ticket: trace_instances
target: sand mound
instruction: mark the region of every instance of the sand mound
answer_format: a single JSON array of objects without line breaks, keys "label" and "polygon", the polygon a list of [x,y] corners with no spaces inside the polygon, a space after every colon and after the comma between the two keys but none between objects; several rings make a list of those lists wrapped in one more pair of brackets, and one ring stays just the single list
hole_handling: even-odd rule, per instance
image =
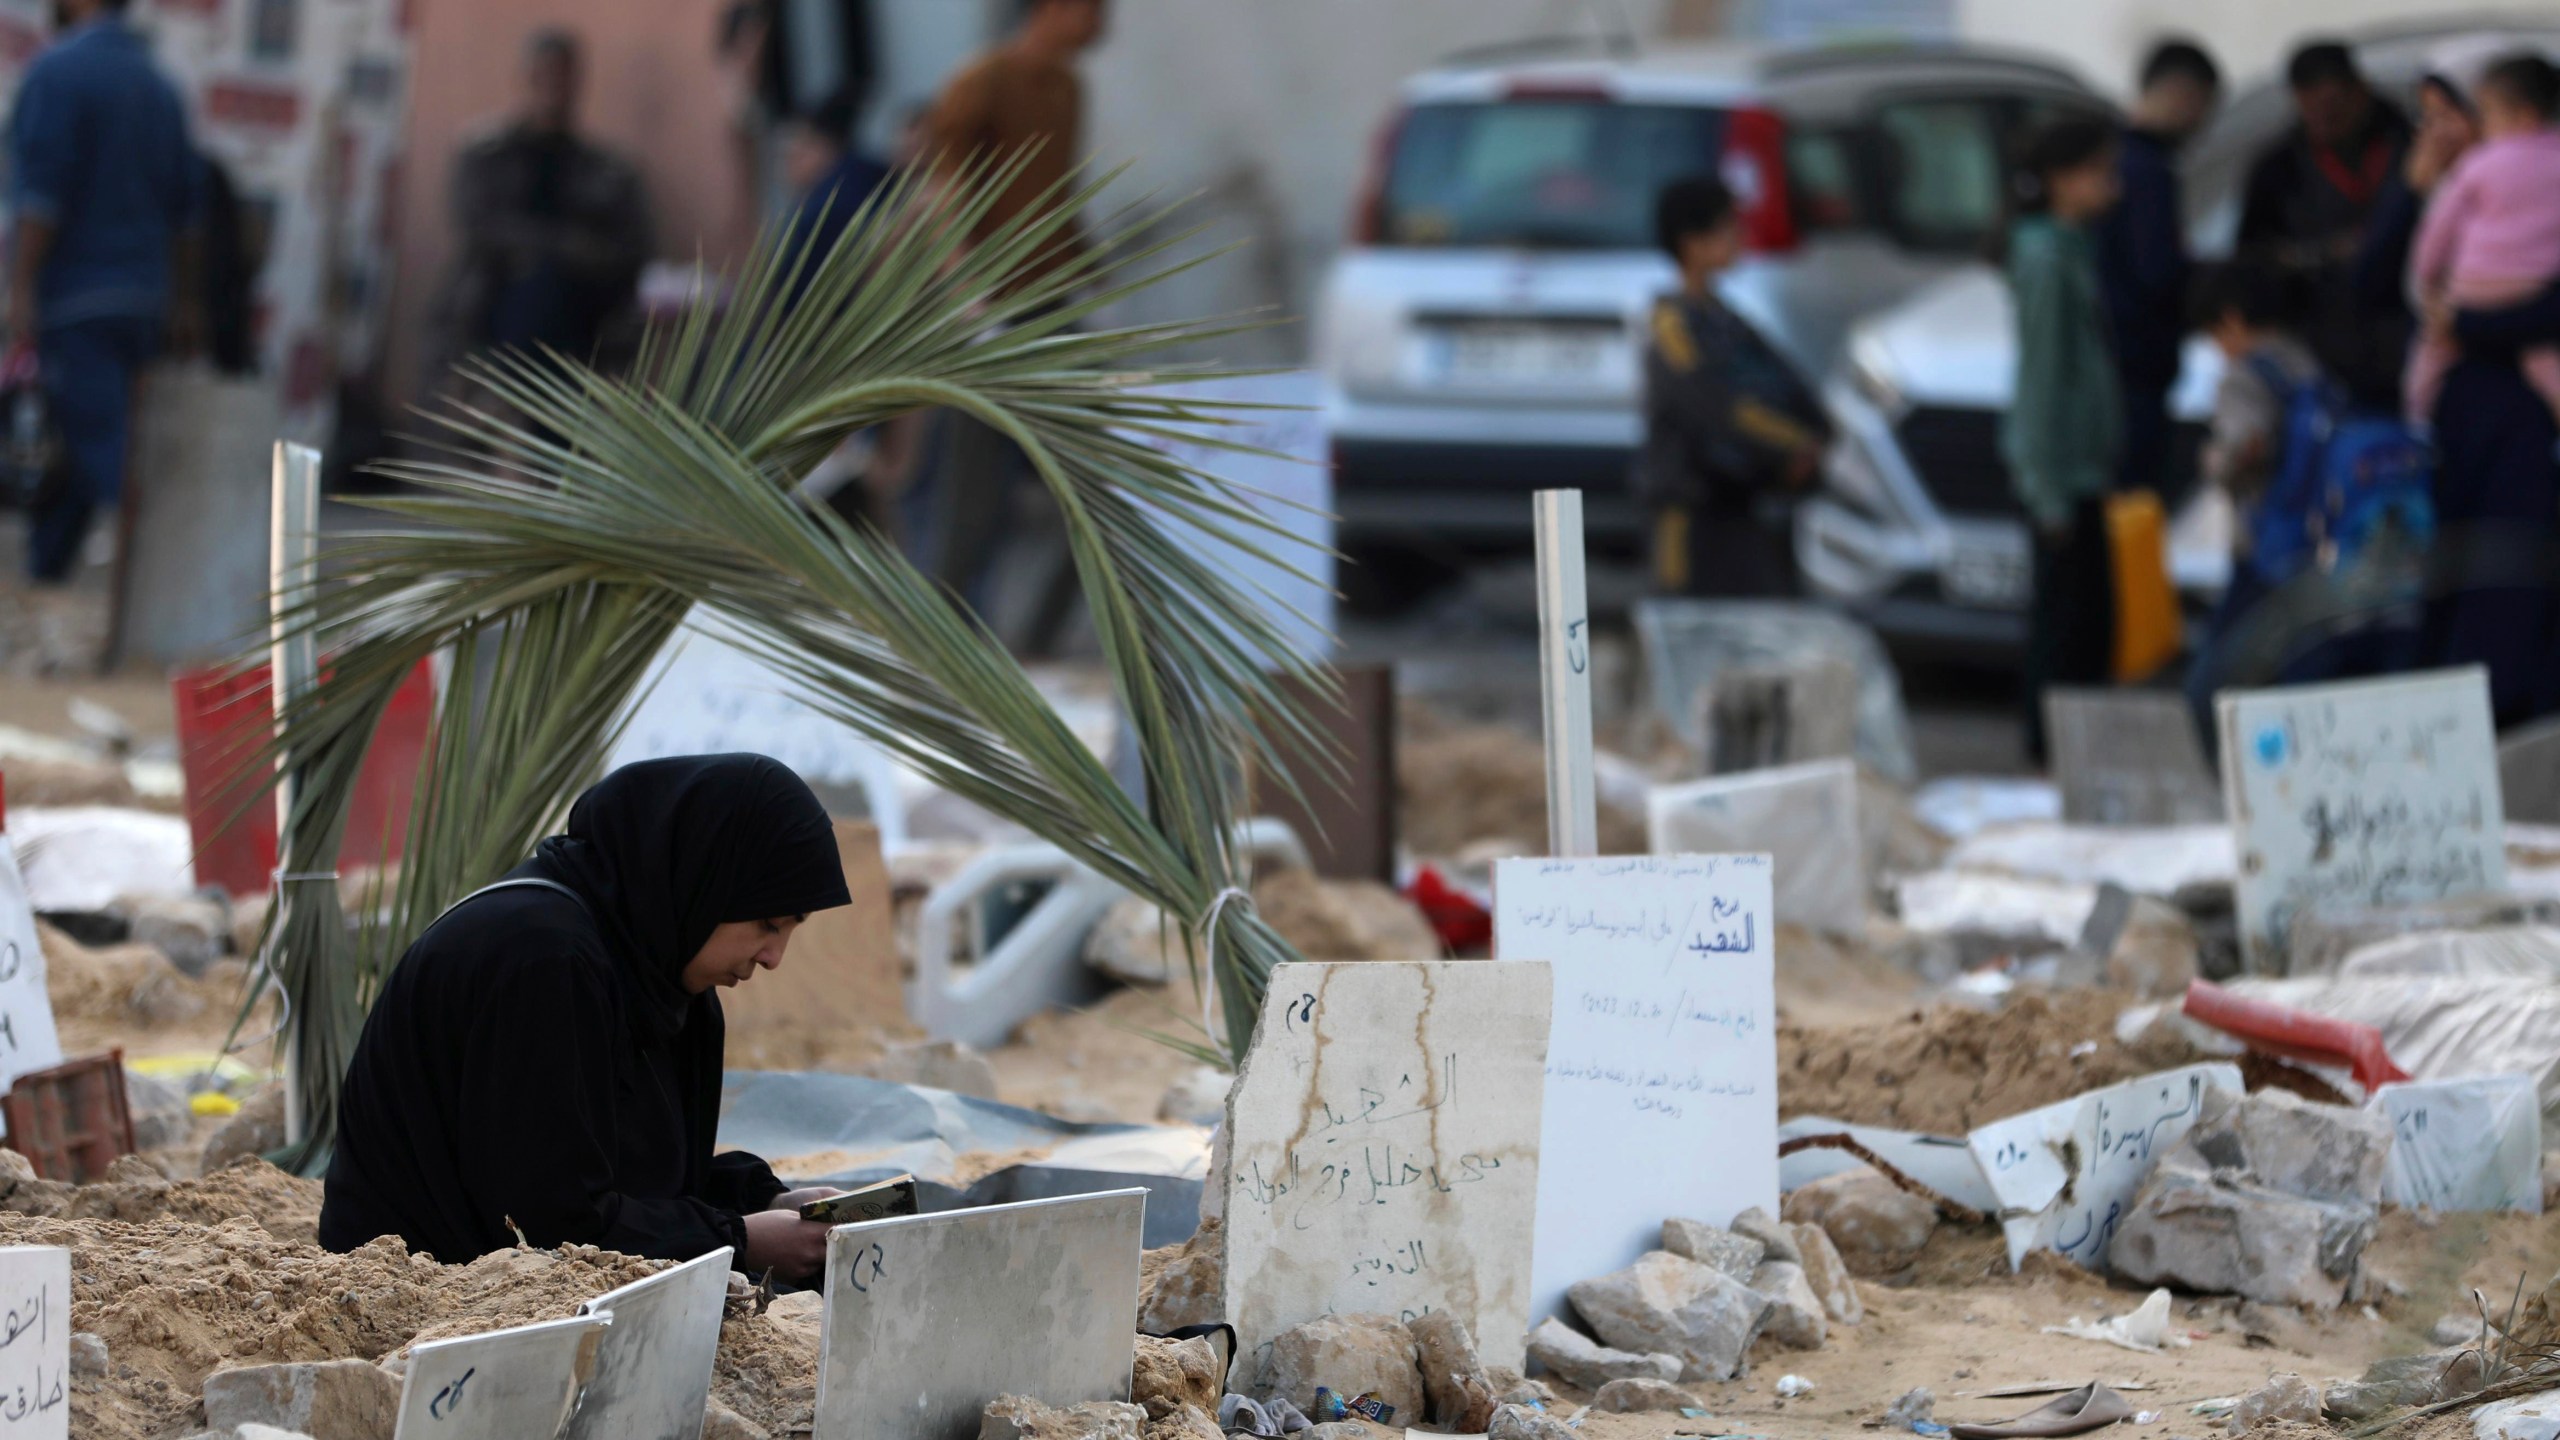
[{"label": "sand mound", "polygon": [[1840,1120],[1950,1135],[2115,1083],[2205,1058],[2181,1040],[2165,1034],[2145,1035],[2129,1046],[2114,1039],[2113,1025],[2127,998],[2095,990],[2020,995],[1995,1014],[1949,1004],[1885,1021],[1820,1029],[1785,1024],[1778,1033],[1781,1116],[1818,1115]]},{"label": "sand mound", "polygon": [[26,1217],[117,1221],[133,1225],[168,1220],[212,1226],[238,1219],[250,1220],[281,1241],[314,1244],[322,1189],[321,1182],[294,1177],[258,1159],[245,1159],[205,1177],[170,1182],[137,1158],[119,1161],[104,1182],[77,1187],[44,1181],[19,1181],[0,1197],[0,1210]]},{"label": "sand mound", "polygon": [[[38,938],[45,957],[47,990],[66,1054],[119,1046],[132,1053],[218,1044],[230,1028],[246,992],[248,964],[236,959],[215,960],[201,978],[189,978],[149,945],[132,944],[90,948],[39,921]],[[272,1005],[262,1001],[249,1023],[247,1033],[262,1032],[272,1025]]]},{"label": "sand mound", "polygon": [[[1423,705],[1409,702],[1400,707],[1401,730],[1397,755],[1400,837],[1405,847],[1421,857],[1454,857],[1484,842],[1508,842],[1518,854],[1546,853],[1546,787],[1543,752],[1538,739],[1506,727],[1463,725],[1440,718]],[[1599,848],[1606,854],[1642,854],[1647,848],[1643,818],[1603,803],[1599,808]]]}]

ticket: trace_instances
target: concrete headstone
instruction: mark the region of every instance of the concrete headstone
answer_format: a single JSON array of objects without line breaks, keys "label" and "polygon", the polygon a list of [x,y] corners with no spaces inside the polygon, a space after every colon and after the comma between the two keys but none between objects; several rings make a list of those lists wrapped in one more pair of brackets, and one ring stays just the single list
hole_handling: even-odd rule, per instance
[{"label": "concrete headstone", "polygon": [[395,1440],[547,1440],[560,1434],[593,1376],[610,1318],[590,1315],[416,1345],[411,1352],[403,1383]]},{"label": "concrete headstone", "polygon": [[2500,891],[2507,885],[2503,810],[2485,669],[2472,667],[2403,678],[2225,694],[2218,700],[2225,792],[2239,849],[2237,909],[2245,955],[2252,970],[2279,968],[2291,917],[2336,906],[2381,906]]},{"label": "concrete headstone", "polygon": [[986,1406],[1005,1395],[1035,1396],[1061,1407],[1096,1401],[1125,1401],[1130,1394],[1145,1190],[1129,1190],[889,1219],[838,1227],[829,1238],[814,1440],[974,1440]]},{"label": "concrete headstone", "polygon": [[2115,826],[2152,826],[2208,823],[2222,819],[2225,807],[2197,736],[2192,714],[2180,696],[2150,690],[2054,690],[2045,699],[2053,775],[2061,793],[2066,823]]},{"label": "concrete headstone", "polygon": [[72,1312],[70,1251],[50,1246],[0,1246],[0,1436],[8,1440],[65,1440],[70,1432],[69,1384],[71,1360]]},{"label": "concrete headstone", "polygon": [[45,957],[36,934],[34,909],[10,839],[0,834],[0,1091],[5,1091],[19,1076],[58,1065],[63,1059],[47,988]]},{"label": "concrete headstone", "polygon": [[1237,1327],[1240,1375],[1258,1374],[1265,1347],[1285,1330],[1331,1313],[1378,1313],[1404,1318],[1451,1311],[1477,1339],[1485,1364],[1519,1368],[1530,1314],[1532,1250],[1540,1185],[1540,1118],[1552,986],[1547,966],[1464,962],[1289,963],[1274,972],[1251,1050],[1230,1095],[1227,1120],[1231,1159],[1224,1219],[1228,1321]]},{"label": "concrete headstone", "polygon": [[1495,952],[1498,959],[1551,961],[1554,995],[1540,1155],[1540,1187],[1531,1318],[1558,1314],[1568,1285],[1625,1267],[1654,1247],[1666,1216],[1724,1225],[1745,1209],[1778,1209],[1777,1104],[1771,860],[1765,854],[1505,860],[1496,867]]},{"label": "concrete headstone", "polygon": [[1776,921],[1837,934],[1855,934],[1863,929],[1867,911],[1867,881],[1855,762],[1833,759],[1652,788],[1647,797],[1649,849],[1660,856],[1763,851],[1772,854]]},{"label": "concrete headstone", "polygon": [[581,1316],[606,1316],[612,1323],[602,1342],[586,1400],[563,1433],[567,1440],[697,1440],[708,1403],[726,1298],[732,1251],[726,1247],[581,1304]]}]

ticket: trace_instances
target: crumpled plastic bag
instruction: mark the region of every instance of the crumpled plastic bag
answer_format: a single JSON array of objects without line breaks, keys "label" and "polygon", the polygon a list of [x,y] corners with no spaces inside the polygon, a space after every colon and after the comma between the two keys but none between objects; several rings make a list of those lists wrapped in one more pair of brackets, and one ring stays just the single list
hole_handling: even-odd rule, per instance
[{"label": "crumpled plastic bag", "polygon": [[2142,1353],[2157,1354],[2167,1348],[2187,1348],[2192,1343],[2186,1335],[2170,1328],[2171,1292],[2165,1288],[2155,1289],[2138,1308],[2126,1315],[2088,1322],[2075,1317],[2062,1325],[2042,1327],[2044,1332],[2105,1343]]}]

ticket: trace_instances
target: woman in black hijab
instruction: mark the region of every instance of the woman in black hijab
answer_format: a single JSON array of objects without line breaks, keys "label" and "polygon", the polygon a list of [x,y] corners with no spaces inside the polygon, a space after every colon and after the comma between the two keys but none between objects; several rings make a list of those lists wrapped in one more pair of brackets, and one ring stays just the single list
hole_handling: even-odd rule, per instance
[{"label": "woman in black hijab", "polygon": [[731,754],[645,762],[619,769],[575,803],[565,836],[548,839],[503,881],[456,904],[411,945],[373,1007],[345,1082],[319,1230],[323,1245],[344,1252],[388,1233],[445,1263],[462,1263],[524,1239],[546,1247],[579,1242],[644,1257],[684,1261],[729,1245],[739,1268],[804,1278],[822,1262],[826,1227],[778,1207],[785,1188],[757,1156],[713,1153],[722,1082],[724,1022],[714,991],[779,965],[792,932],[809,913],[851,903],[829,817],[803,782],[775,760]]}]

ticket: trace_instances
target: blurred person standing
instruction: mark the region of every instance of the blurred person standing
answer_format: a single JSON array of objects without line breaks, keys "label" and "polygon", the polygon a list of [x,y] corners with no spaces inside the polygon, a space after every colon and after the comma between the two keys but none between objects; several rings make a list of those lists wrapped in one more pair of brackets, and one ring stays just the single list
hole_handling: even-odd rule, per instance
[{"label": "blurred person standing", "polygon": [[839,94],[781,127],[781,167],[796,201],[791,223],[792,237],[808,251],[809,264],[830,251],[850,226],[854,218],[891,177],[891,167],[861,150],[854,134],[860,118],[851,95]]},{"label": "blurred person standing", "polygon": [[584,64],[578,39],[567,31],[545,28],[528,38],[522,55],[522,97],[516,115],[464,149],[454,164],[450,195],[452,224],[462,246],[443,299],[440,369],[485,348],[548,349],[580,362],[595,359],[609,322],[633,304],[639,275],[654,251],[652,225],[644,183],[632,164],[576,133]]},{"label": "blurred person standing", "polygon": [[1645,439],[1637,460],[1633,488],[1651,513],[1655,583],[1668,594],[1724,597],[1793,596],[1797,591],[1790,500],[1816,477],[1830,435],[1821,407],[1799,376],[1753,327],[1719,298],[1715,281],[1741,258],[1745,244],[1735,196],[1719,178],[1703,175],[1667,185],[1657,201],[1657,240],[1680,271],[1681,290],[1656,302],[1645,363]]},{"label": "blurred person standing", "polygon": [[2025,732],[2029,757],[2041,765],[2045,755],[2043,695],[2053,687],[2103,685],[2111,679],[2116,627],[2114,573],[2103,505],[2123,456],[2122,383],[2113,357],[2092,231],[2119,198],[2118,147],[2111,124],[2078,116],[2052,122],[2029,137],[2016,187],[2019,215],[2008,236],[2007,273],[2016,311],[2018,380],[2000,444],[2031,526],[2031,608],[2024,670]]},{"label": "blurred person standing", "polygon": [[2119,140],[2121,202],[2095,228],[2098,262],[2124,395],[2124,451],[2118,489],[2161,489],[2172,435],[2167,398],[2180,373],[2191,265],[2185,237],[2182,191],[2177,166],[2179,152],[2210,120],[2221,101],[2221,72],[2207,52],[2189,40],[2167,40],[2155,46],[2140,71],[2140,90]]},{"label": "blurred person standing", "polygon": [[2354,263],[2351,282],[2361,302],[2372,307],[2405,304],[2410,255],[2427,202],[2455,164],[2480,139],[2479,120],[2471,97],[2481,74],[2497,54],[2473,36],[2431,53],[2417,90],[2418,127],[2400,168],[2378,202]]},{"label": "blurred person standing", "polygon": [[2395,404],[2413,323],[2407,308],[2396,296],[2379,304],[2355,291],[2354,264],[2374,215],[2402,161],[2413,132],[2405,115],[2374,92],[2346,44],[2325,40],[2305,44],[2291,57],[2286,76],[2298,119],[2296,126],[2259,158],[2245,182],[2239,253],[2297,276],[2307,306],[2305,336],[2329,372],[2361,406],[2379,409]]},{"label": "blurred person standing", "polygon": [[[1109,0],[1030,0],[1013,35],[963,68],[946,85],[924,118],[921,137],[926,162],[947,177],[975,163],[1005,164],[1020,157],[1020,169],[976,225],[970,241],[982,244],[1044,203],[1057,204],[1082,158],[1086,97],[1076,61],[1106,36]],[[1032,487],[1028,463],[1012,443],[983,424],[946,414],[941,467],[925,500],[929,572],[984,615],[989,611],[992,562],[1014,525],[1018,493]],[[1006,639],[1035,657],[1053,652],[1073,602],[1074,568],[1062,542],[1054,546],[1044,593],[1028,624]],[[1070,216],[1056,239],[1025,266],[1025,278],[1046,278],[1081,258],[1086,247],[1078,220]]]},{"label": "blurred person standing", "polygon": [[97,511],[120,503],[136,396],[143,371],[167,339],[180,351],[193,347],[200,309],[192,272],[203,181],[177,90],[152,62],[146,41],[127,21],[127,0],[56,0],[57,39],[28,67],[9,122],[11,236],[6,370],[34,369],[69,463],[58,494],[40,497],[30,518],[28,572],[45,586],[67,582]]}]

